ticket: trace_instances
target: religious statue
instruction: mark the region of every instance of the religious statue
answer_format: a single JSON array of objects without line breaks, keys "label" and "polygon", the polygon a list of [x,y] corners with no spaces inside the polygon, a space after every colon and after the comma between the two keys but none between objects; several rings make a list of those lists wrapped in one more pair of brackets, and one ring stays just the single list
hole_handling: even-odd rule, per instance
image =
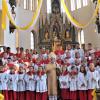
[{"label": "religious statue", "polygon": [[65,32],[65,36],[64,36],[66,40],[71,41],[71,35],[69,31],[70,30],[66,30]]},{"label": "religious statue", "polygon": [[53,42],[52,49],[53,51],[57,50],[58,45],[61,45],[61,40],[59,39],[55,36]]},{"label": "religious statue", "polygon": [[53,26],[53,32],[54,36],[55,36],[59,39],[60,38],[60,34],[59,33],[60,31],[60,27],[58,22],[56,20]]},{"label": "religious statue", "polygon": [[59,0],[53,0],[52,5],[52,13],[57,14],[61,13],[60,12],[60,7]]},{"label": "religious statue", "polygon": [[44,39],[45,37],[45,41],[47,41],[49,38],[49,33],[50,32],[46,31],[45,35]]}]

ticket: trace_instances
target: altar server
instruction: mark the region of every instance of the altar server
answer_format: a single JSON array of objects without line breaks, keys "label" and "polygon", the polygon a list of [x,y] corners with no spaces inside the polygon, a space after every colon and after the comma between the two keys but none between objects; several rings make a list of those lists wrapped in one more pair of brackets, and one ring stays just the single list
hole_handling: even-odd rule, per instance
[{"label": "altar server", "polygon": [[62,100],[69,100],[69,75],[67,70],[65,66],[63,68],[62,66],[62,71],[59,77],[59,80],[61,92],[61,96]]},{"label": "altar server", "polygon": [[94,89],[99,88],[98,84],[99,76],[100,78],[98,71],[95,70],[94,63],[90,63],[89,66],[89,71],[87,72],[88,86],[88,100],[92,100],[93,98],[92,93]]},{"label": "altar server", "polygon": [[36,84],[36,76],[34,70],[32,66],[29,67],[29,72],[27,72],[24,79],[25,79],[26,85],[26,100],[35,100],[35,96]]},{"label": "altar server", "polygon": [[71,58],[75,58],[75,52],[72,47],[71,44],[68,44],[66,47],[66,48],[65,52],[69,52],[71,56]]},{"label": "altar server", "polygon": [[7,85],[8,89],[7,87],[8,91],[8,100],[16,100],[17,98],[17,84],[18,78],[15,72],[15,67],[12,63],[12,66],[10,63],[10,72],[7,77],[8,81],[7,80]]},{"label": "altar server", "polygon": [[38,72],[36,76],[36,84],[37,82],[36,87],[36,100],[47,100],[47,76],[45,72],[45,70],[44,72],[41,66],[39,66],[39,68]]},{"label": "altar server", "polygon": [[[2,92],[4,96],[5,100],[8,100],[8,88],[7,84],[8,78],[7,79],[8,75],[9,74],[5,73],[4,67],[1,72],[2,75],[0,75],[2,86]],[[3,70],[3,74],[2,72]]]},{"label": "altar server", "polygon": [[70,84],[69,82],[70,94],[70,99],[73,100],[77,100],[77,76],[78,72],[76,68],[76,66],[72,66],[71,68],[69,80]]},{"label": "altar server", "polygon": [[82,65],[80,68],[80,72],[78,73],[77,84],[78,82],[77,86],[78,84],[79,96],[79,100],[87,100],[87,84],[86,71],[85,66]]},{"label": "altar server", "polygon": [[24,96],[25,92],[25,84],[24,75],[25,77],[24,68],[23,67],[19,67],[19,70],[17,75],[18,75],[17,89],[17,93],[18,91],[17,96],[18,98],[16,99],[20,100],[24,100],[25,98],[25,94]]},{"label": "altar server", "polygon": [[76,44],[76,47],[75,52],[79,52],[80,56],[83,61],[84,58],[84,52],[83,48],[80,48],[80,44]]}]

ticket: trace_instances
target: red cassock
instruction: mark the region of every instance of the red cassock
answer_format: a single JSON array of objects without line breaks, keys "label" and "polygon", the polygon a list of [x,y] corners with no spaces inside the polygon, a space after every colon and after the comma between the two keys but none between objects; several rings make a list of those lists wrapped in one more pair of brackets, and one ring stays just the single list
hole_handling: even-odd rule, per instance
[{"label": "red cassock", "polygon": [[16,100],[17,98],[17,93],[15,91],[11,90],[9,90],[8,93],[8,99],[6,100]]},{"label": "red cassock", "polygon": [[[76,90],[74,91],[70,91],[70,100],[77,100],[78,98],[78,91]],[[78,72],[77,71],[74,71],[70,72],[70,75],[77,75]]]},{"label": "red cassock", "polygon": [[[11,77],[9,78],[8,84],[10,84],[8,85],[8,96],[7,97],[9,98],[7,100],[16,100],[17,99],[17,92],[13,90],[13,86],[10,85],[13,85],[12,83],[15,81],[15,77],[14,76],[15,75],[15,72],[9,74]],[[8,65],[10,68],[13,68],[14,65],[9,63]],[[7,90],[6,90],[6,93],[7,93]],[[13,76],[12,75],[13,75]],[[12,88],[11,87],[12,87]],[[10,88],[11,88],[11,89]]]},{"label": "red cassock", "polygon": [[9,100],[8,97],[8,90],[3,90],[2,92],[4,96],[5,99],[3,100]]},{"label": "red cassock", "polygon": [[57,63],[62,65],[63,64],[63,60],[59,59],[56,60]]},{"label": "red cassock", "polygon": [[79,91],[70,91],[70,100],[77,100],[78,92]]},{"label": "red cassock", "polygon": [[89,89],[88,92],[88,100],[93,100],[93,96],[92,95],[93,89]]},{"label": "red cassock", "polygon": [[18,75],[18,79],[19,79],[17,83],[17,100],[25,100],[25,85],[24,76],[23,72],[19,72]]},{"label": "red cassock", "polygon": [[61,96],[62,100],[69,100],[69,89],[61,89]]},{"label": "red cassock", "polygon": [[20,55],[21,54],[17,53],[15,54],[17,58],[20,58]]},{"label": "red cassock", "polygon": [[87,100],[87,91],[85,90],[80,90],[79,93],[79,100]]},{"label": "red cassock", "polygon": [[[69,100],[70,96],[69,98],[69,88],[63,89],[65,88],[61,88],[61,96],[62,100]],[[69,73],[66,71],[61,74],[64,76],[68,74]],[[63,82],[63,84],[64,84],[64,83]],[[66,83],[65,84],[66,86]]]},{"label": "red cassock", "polygon": [[44,64],[47,64],[51,61],[48,59],[44,60],[43,61]]},{"label": "red cassock", "polygon": [[95,52],[95,57],[100,57],[100,51],[96,51],[98,52]]},{"label": "red cassock", "polygon": [[[35,100],[36,98],[36,92],[34,91],[26,90],[26,94],[24,95],[26,95],[26,99],[24,100]],[[32,75],[34,74],[34,71],[26,73],[31,76]],[[26,84],[27,84],[27,83],[26,82]],[[33,86],[34,86],[34,85],[33,84]]]},{"label": "red cassock", "polygon": [[24,100],[35,100],[36,99],[35,95],[36,97],[36,93],[33,91],[26,91],[26,99]]},{"label": "red cassock", "polygon": [[25,57],[27,58],[31,58],[31,54],[26,54]]},{"label": "red cassock", "polygon": [[17,100],[25,100],[25,92],[23,91],[19,91],[21,92],[17,92]]},{"label": "red cassock", "polygon": [[[45,92],[36,92],[36,100],[47,100],[48,96],[47,98],[48,94],[48,92],[47,91]],[[44,71],[40,72],[39,70],[37,73],[40,78],[42,74],[43,75],[46,73]]]},{"label": "red cassock", "polygon": [[1,59],[3,57],[4,53],[7,53],[5,52],[1,52],[0,55]]},{"label": "red cassock", "polygon": [[56,50],[55,53],[57,55],[63,55],[64,53],[64,51],[62,50]]},{"label": "red cassock", "polygon": [[37,92],[36,95],[36,100],[47,100],[47,94],[48,96],[47,92],[42,92],[44,93]]}]

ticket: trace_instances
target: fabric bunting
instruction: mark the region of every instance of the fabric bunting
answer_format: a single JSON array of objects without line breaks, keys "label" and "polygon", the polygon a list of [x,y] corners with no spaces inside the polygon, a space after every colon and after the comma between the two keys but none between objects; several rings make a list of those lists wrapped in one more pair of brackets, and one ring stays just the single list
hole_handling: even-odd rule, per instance
[{"label": "fabric bunting", "polygon": [[[41,8],[43,1],[44,0],[39,0],[38,6],[32,18],[31,22],[27,25],[23,27],[17,26],[10,13],[8,9],[8,4],[7,6],[6,0],[2,0],[3,4],[3,8],[5,8],[5,12],[3,11],[4,14],[6,11],[6,13],[8,17],[11,22],[17,29],[21,30],[25,30],[29,29],[32,25],[35,25],[37,20],[40,13]],[[2,26],[4,26],[5,25],[3,21],[2,22]],[[6,15],[3,15],[3,20],[4,18]],[[1,28],[6,29],[4,27]]]},{"label": "fabric bunting", "polygon": [[91,18],[88,23],[84,24],[79,23],[76,19],[73,18],[69,10],[68,11],[68,7],[66,5],[64,0],[60,0],[62,5],[63,6],[65,11],[68,18],[71,22],[72,24],[79,28],[84,28],[88,26],[93,20],[97,15],[98,9],[99,11],[100,0],[98,0],[98,2],[95,10],[92,17]]}]

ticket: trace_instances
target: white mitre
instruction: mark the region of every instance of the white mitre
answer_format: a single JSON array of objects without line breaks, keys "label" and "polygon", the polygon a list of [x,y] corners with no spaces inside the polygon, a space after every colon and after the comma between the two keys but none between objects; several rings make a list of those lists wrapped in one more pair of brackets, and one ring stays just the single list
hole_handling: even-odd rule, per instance
[{"label": "white mitre", "polygon": [[53,52],[52,51],[49,55],[49,58],[55,58],[56,60],[56,54]]}]

